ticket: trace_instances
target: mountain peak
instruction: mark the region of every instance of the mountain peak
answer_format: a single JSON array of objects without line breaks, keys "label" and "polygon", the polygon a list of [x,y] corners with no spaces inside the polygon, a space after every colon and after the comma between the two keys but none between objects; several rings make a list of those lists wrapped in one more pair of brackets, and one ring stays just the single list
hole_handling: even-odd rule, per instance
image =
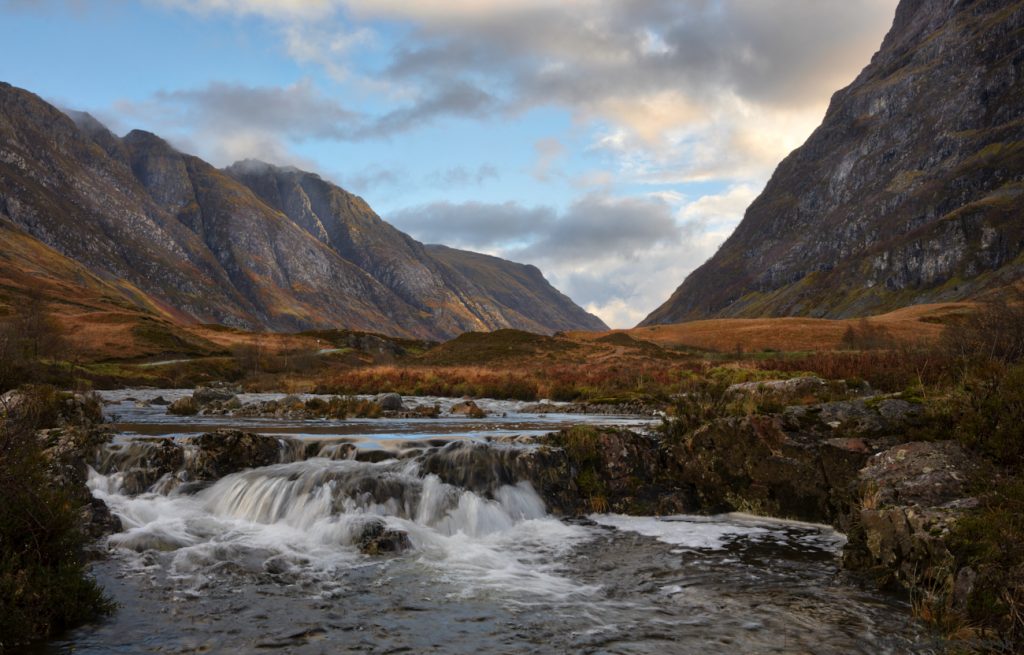
[{"label": "mountain peak", "polygon": [[647,317],[641,325],[678,322],[710,317],[802,315],[841,318],[875,313],[910,304],[959,300],[1019,278],[1024,267],[1024,235],[1020,218],[1024,208],[1024,95],[1020,89],[1024,51],[1024,1],[901,0],[893,26],[870,63],[850,86],[836,93],[821,126],[801,146],[781,162],[761,195],[749,207],[742,222],[715,255],[688,277],[667,302]]}]

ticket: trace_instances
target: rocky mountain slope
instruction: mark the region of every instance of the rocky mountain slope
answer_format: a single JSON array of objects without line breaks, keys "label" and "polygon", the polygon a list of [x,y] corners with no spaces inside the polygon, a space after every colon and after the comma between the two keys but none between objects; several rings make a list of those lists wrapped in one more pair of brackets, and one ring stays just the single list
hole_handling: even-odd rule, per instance
[{"label": "rocky mountain slope", "polygon": [[551,290],[533,297],[534,304],[508,305],[466,274],[434,257],[421,244],[382,221],[362,200],[312,174],[247,161],[222,171],[195,157],[179,152],[155,135],[135,130],[120,139],[86,113],[66,115],[27,91],[0,83],[0,217],[106,280],[122,280],[149,295],[154,303],[193,320],[269,330],[344,327],[410,337],[444,339],[469,330],[488,330],[510,327],[546,332],[569,328],[598,329],[603,325],[540,279],[534,281]]},{"label": "rocky mountain slope", "polygon": [[749,207],[743,220],[716,255],[690,275],[667,301],[640,324],[672,323],[709,317],[806,315],[824,317],[845,317],[869,314],[911,304],[962,299],[1022,278],[1024,267],[1024,1],[902,0],[879,52],[851,85],[835,94],[821,126],[780,164],[763,192]]}]

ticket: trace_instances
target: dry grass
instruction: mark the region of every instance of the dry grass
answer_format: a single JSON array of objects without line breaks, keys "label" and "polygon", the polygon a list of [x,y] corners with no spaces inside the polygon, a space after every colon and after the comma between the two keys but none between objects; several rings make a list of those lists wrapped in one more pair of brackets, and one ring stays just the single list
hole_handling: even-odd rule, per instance
[{"label": "dry grass", "polygon": [[[863,319],[834,320],[796,317],[753,319],[711,319],[678,324],[645,327],[601,333],[572,332],[568,336],[581,340],[595,340],[617,332],[624,332],[636,339],[657,344],[665,348],[694,348],[723,352],[756,352],[768,350],[785,351],[825,351],[842,349],[844,336],[850,327],[857,328]],[[972,303],[947,303],[913,306],[865,319],[870,326],[882,328],[896,344],[929,344],[937,342],[946,323],[971,310]]]}]

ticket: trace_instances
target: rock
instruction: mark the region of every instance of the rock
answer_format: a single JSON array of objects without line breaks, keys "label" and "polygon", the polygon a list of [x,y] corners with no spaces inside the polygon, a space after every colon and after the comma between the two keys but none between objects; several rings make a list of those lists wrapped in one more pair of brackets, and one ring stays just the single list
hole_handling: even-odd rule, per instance
[{"label": "rock", "polygon": [[978,502],[967,494],[966,482],[977,469],[977,462],[954,441],[904,443],[875,455],[859,473],[858,480],[861,502],[854,510],[855,525],[844,553],[844,565],[852,569],[871,571],[881,578],[898,583],[909,589],[942,587],[955,590],[958,584],[965,599],[973,583],[972,572],[957,573],[954,558],[945,541],[956,522]]},{"label": "rock", "polygon": [[356,544],[360,551],[368,555],[397,554],[405,551],[413,547],[405,532],[387,527],[383,520],[373,519],[363,525],[356,540]]},{"label": "rock", "polygon": [[379,395],[375,398],[375,402],[385,411],[404,411],[405,409],[401,395],[394,393],[384,393]]},{"label": "rock", "polygon": [[221,430],[216,432],[182,438],[179,443],[187,449],[185,466],[187,471],[196,479],[215,480],[241,470],[275,464],[281,461],[283,452],[281,439],[237,430]]},{"label": "rock", "polygon": [[162,395],[156,397],[149,401],[151,405],[162,406],[166,406],[170,404],[170,401],[166,400]]},{"label": "rock", "polygon": [[772,380],[756,381],[734,384],[728,387],[725,392],[726,396],[750,394],[798,396],[803,395],[813,395],[826,391],[829,387],[828,383],[822,378],[813,376],[806,376],[782,380]]},{"label": "rock", "polygon": [[196,415],[200,409],[191,397],[185,397],[176,400],[167,407],[167,414],[186,416]]},{"label": "rock", "polygon": [[472,400],[466,400],[452,406],[448,413],[455,415],[463,415],[472,418],[483,418],[487,416],[487,413]]},{"label": "rock", "polygon": [[11,390],[0,395],[0,416],[5,417],[14,413],[24,400],[24,395],[16,390]]},{"label": "rock", "polygon": [[200,387],[195,390],[192,395],[193,402],[200,408],[217,402],[226,403],[235,398],[235,394],[229,390],[216,388]]}]

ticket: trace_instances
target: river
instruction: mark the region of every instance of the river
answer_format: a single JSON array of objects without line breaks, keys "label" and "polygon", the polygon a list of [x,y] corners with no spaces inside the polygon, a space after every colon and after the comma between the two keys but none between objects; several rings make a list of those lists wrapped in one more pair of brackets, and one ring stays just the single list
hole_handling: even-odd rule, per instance
[{"label": "river", "polygon": [[[837,559],[845,538],[828,527],[738,515],[646,517],[595,515],[571,521],[552,517],[530,485],[482,482],[473,488],[455,488],[420,470],[416,458],[390,458],[408,447],[436,447],[453,440],[484,443],[491,437],[538,434],[583,422],[650,429],[653,417],[523,413],[524,403],[479,400],[488,418],[300,420],[168,416],[164,407],[138,403],[161,395],[171,401],[187,392],[164,390],[104,392],[122,446],[140,438],[172,438],[226,427],[385,451],[370,461],[316,457],[234,473],[202,488],[127,496],[116,473],[90,475],[90,485],[122,521],[125,530],[104,543],[110,556],[93,564],[94,575],[121,607],[109,620],[80,628],[27,653],[702,653],[934,653],[942,648],[911,616],[906,602],[860,587],[840,573]],[[397,555],[364,555],[354,543],[369,519],[406,534],[411,548]],[[450,408],[451,399],[411,399]],[[243,402],[281,396],[241,396]]]}]

